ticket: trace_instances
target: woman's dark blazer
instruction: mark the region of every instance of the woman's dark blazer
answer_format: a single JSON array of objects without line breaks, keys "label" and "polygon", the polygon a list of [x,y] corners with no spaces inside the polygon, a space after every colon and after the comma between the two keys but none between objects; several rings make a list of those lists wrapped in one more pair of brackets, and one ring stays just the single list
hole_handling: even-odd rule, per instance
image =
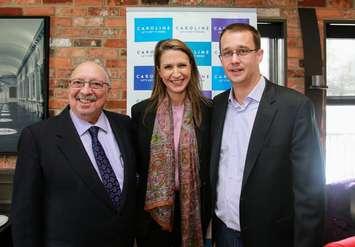
[{"label": "woman's dark blazer", "polygon": [[[153,130],[156,112],[154,108],[147,113],[145,112],[149,102],[149,98],[134,105],[131,110],[132,120],[135,125],[134,129],[135,145],[137,160],[137,170],[139,177],[138,181],[137,200],[138,207],[137,222],[137,237],[143,237],[148,233],[151,222],[153,220],[148,213],[144,211],[144,206],[147,183],[147,175],[150,157],[150,143]],[[210,145],[210,124],[211,106],[201,102],[202,116],[202,121],[200,127],[195,128],[196,132],[199,156],[200,168],[199,172],[201,184],[201,215],[203,234],[205,235],[209,222],[211,214],[209,171]]]}]

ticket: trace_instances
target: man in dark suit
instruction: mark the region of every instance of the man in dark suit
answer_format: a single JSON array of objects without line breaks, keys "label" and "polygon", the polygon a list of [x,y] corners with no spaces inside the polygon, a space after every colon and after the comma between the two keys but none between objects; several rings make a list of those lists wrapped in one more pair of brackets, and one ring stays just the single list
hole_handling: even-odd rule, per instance
[{"label": "man in dark suit", "polygon": [[273,84],[260,75],[259,65],[262,60],[263,52],[260,48],[260,34],[249,24],[231,24],[224,29],[220,38],[220,58],[226,74],[232,83],[232,89],[214,97],[214,108],[212,118],[211,177],[214,214],[214,237],[218,247],[230,247],[234,246],[253,247],[321,247],[322,237],[324,210],[324,168],[313,106],[309,99],[296,91]]},{"label": "man in dark suit", "polygon": [[87,61],[79,65],[72,73],[68,91],[69,105],[60,115],[35,124],[24,129],[21,135],[18,147],[18,156],[14,180],[13,202],[11,212],[14,247],[81,247],[96,246],[105,247],[132,246],[133,217],[135,206],[135,188],[136,184],[135,161],[130,133],[130,121],[129,117],[103,110],[110,88],[109,76],[103,67],[91,61]]}]

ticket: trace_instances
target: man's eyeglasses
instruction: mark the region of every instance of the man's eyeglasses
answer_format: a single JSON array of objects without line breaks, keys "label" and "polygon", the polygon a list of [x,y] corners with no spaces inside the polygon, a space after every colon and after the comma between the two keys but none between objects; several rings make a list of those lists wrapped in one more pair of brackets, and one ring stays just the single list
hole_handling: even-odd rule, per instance
[{"label": "man's eyeglasses", "polygon": [[235,53],[238,57],[242,57],[246,56],[252,52],[255,52],[259,50],[257,49],[253,49],[244,48],[246,49],[241,49],[229,50],[223,51],[220,55],[221,58],[226,59],[231,59]]},{"label": "man's eyeglasses", "polygon": [[104,85],[110,85],[107,82],[98,80],[93,80],[87,81],[78,79],[74,79],[70,81],[70,86],[73,88],[82,88],[84,87],[86,83],[88,83],[90,88],[93,89],[103,89],[104,87]]}]

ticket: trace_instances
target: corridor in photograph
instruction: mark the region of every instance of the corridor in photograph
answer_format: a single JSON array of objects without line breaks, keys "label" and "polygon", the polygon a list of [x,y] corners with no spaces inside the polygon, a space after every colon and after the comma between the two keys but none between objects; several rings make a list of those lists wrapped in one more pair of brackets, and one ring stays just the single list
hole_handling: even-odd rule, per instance
[{"label": "corridor in photograph", "polygon": [[45,53],[44,30],[45,22],[43,18],[5,17],[7,18],[0,18],[0,31],[2,35],[0,46],[0,153],[11,153],[16,152],[17,142],[22,129],[28,125],[44,118],[46,98],[44,94],[45,64]]}]

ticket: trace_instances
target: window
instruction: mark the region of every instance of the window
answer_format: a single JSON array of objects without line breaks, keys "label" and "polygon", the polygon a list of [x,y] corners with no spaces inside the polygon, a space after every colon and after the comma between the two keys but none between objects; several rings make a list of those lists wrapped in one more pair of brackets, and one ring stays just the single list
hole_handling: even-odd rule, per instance
[{"label": "window", "polygon": [[327,93],[326,120],[326,182],[330,183],[348,179],[355,178],[355,85],[355,23],[347,22],[330,22],[326,22],[326,79],[328,88]]},{"label": "window", "polygon": [[285,45],[284,32],[285,34],[284,26],[284,22],[280,21],[267,21],[259,20],[257,26],[258,24],[258,29],[261,35],[261,47],[264,51],[264,55],[263,60],[260,66],[261,73],[271,81],[280,85],[285,85]]}]

